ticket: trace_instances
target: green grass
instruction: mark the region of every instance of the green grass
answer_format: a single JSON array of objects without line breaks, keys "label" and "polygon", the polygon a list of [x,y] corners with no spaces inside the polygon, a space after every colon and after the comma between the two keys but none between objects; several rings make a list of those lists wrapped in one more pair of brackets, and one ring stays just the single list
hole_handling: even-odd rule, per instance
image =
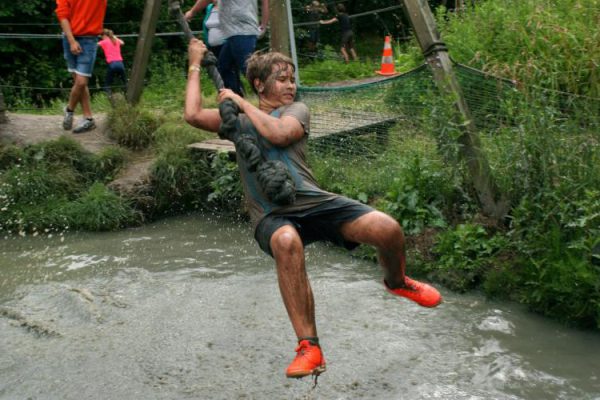
[{"label": "green grass", "polygon": [[132,209],[128,201],[109,191],[103,184],[113,179],[126,160],[126,152],[121,149],[109,147],[96,156],[85,150],[73,139],[64,136],[59,139],[19,148],[11,145],[2,145],[0,151],[0,231],[7,233],[33,234],[45,231],[52,232],[74,229],[107,230],[130,225],[139,221],[141,215]]},{"label": "green grass", "polygon": [[453,58],[460,62],[530,85],[537,85],[552,89],[600,98],[600,70],[597,63],[600,58],[600,25],[598,21],[599,5],[597,0],[509,0],[504,2],[486,1],[477,2],[476,8],[470,8],[464,13],[443,14],[443,10],[439,10],[438,26]]}]

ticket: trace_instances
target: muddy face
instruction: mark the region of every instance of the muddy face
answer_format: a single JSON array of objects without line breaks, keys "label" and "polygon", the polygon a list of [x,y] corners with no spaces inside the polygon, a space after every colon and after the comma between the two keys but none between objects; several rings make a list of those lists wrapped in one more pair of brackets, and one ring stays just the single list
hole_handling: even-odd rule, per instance
[{"label": "muddy face", "polygon": [[291,104],[294,100],[296,93],[296,85],[293,68],[287,64],[277,64],[273,66],[272,73],[265,83],[265,87],[263,95],[272,103],[284,105]]}]

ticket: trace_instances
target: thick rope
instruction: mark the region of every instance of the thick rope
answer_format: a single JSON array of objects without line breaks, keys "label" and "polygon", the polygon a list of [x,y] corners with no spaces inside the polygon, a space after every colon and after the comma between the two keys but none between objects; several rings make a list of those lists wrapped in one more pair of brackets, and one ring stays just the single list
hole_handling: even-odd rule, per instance
[{"label": "thick rope", "polygon": [[239,112],[238,106],[232,101],[224,101],[218,106],[222,121],[219,131],[219,137],[233,142],[240,157],[245,161],[250,172],[256,173],[258,183],[262,191],[270,202],[279,205],[287,205],[292,204],[295,200],[296,190],[294,182],[288,169],[282,161],[276,160],[265,161],[258,147],[254,136],[240,133],[238,120]]}]

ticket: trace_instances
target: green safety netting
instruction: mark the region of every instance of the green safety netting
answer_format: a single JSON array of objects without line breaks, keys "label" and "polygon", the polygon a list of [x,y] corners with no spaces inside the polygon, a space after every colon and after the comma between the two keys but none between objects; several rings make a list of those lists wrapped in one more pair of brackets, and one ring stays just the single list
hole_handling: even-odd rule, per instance
[{"label": "green safety netting", "polygon": [[[455,156],[459,137],[462,131],[452,98],[441,96],[428,66],[423,65],[411,71],[391,78],[335,86],[303,87],[298,88],[298,98],[309,106],[311,113],[311,135],[309,140],[311,165],[325,175],[341,172],[366,175],[377,190],[386,190],[386,183],[377,180],[389,180],[413,154],[406,154],[407,148],[415,149],[414,141],[423,149],[422,159],[434,159],[446,164],[450,159],[445,151],[452,147]],[[527,168],[528,162],[521,159],[528,150],[523,149],[538,137],[545,143],[549,140],[548,129],[552,129],[552,142],[565,138],[562,145],[566,152],[569,143],[589,143],[590,148],[598,146],[600,127],[600,100],[541,88],[496,77],[455,62],[454,72],[469,110],[474,125],[493,169],[504,169],[506,163],[514,163],[514,168]],[[340,174],[330,180],[339,182],[332,189],[340,189],[354,178]],[[498,178],[503,186],[510,187],[510,182],[502,182],[503,175]],[[410,146],[405,145],[407,140],[413,141]],[[375,174],[375,170],[388,172]],[[515,151],[523,152],[520,157]]]},{"label": "green safety netting", "polygon": [[[402,139],[406,127],[433,123],[444,124],[440,118],[447,118],[453,114],[452,99],[442,97],[436,86],[430,69],[425,65],[391,78],[367,80],[360,83],[313,87],[300,86],[298,90],[298,98],[309,106],[311,113],[312,147],[317,150],[333,150],[351,153],[357,142],[373,151],[389,148],[389,144]],[[597,124],[600,113],[600,100],[523,85],[503,78],[499,78],[455,62],[454,71],[469,109],[473,123],[483,135],[493,133],[516,124],[519,116],[539,109],[550,110],[567,118],[577,118],[583,127]]]}]

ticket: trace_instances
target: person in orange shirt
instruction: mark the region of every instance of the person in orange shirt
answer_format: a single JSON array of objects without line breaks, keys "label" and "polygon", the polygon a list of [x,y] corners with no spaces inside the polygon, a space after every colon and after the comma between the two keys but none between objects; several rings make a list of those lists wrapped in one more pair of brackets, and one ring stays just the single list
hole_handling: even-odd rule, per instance
[{"label": "person in orange shirt", "polygon": [[74,82],[69,97],[68,103],[64,110],[63,126],[64,130],[72,130],[74,112],[77,104],[81,104],[84,118],[73,128],[73,133],[80,133],[90,131],[96,127],[92,114],[88,85],[88,81],[92,74],[97,51],[98,35],[102,34],[104,19],[108,0],[56,0],[57,7],[55,11],[63,32],[62,38],[64,57],[67,63],[67,69],[72,75]]}]

